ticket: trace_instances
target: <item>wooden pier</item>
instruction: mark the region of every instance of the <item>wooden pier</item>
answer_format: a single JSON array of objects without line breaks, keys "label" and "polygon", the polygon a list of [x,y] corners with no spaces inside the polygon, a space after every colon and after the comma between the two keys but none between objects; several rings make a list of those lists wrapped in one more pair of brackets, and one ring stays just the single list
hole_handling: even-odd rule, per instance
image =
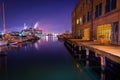
[{"label": "wooden pier", "polygon": [[106,57],[115,62],[119,63],[120,65],[120,46],[110,45],[100,44],[100,43],[96,41],[92,42],[94,41],[84,41],[77,39],[66,39],[65,42],[66,45],[70,48],[74,50],[81,51],[81,50],[85,50],[86,51],[86,55],[89,55],[89,52],[92,51],[96,54],[94,55],[98,55],[101,56],[101,60],[104,61],[103,58]]}]

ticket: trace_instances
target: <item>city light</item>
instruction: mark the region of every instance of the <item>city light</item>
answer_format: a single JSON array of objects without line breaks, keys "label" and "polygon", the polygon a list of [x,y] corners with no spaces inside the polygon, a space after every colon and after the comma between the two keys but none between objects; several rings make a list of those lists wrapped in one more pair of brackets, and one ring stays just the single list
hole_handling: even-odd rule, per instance
[{"label": "city light", "polygon": [[28,29],[27,28],[27,26],[25,22],[24,24],[24,30]]},{"label": "city light", "polygon": [[34,26],[34,30],[35,29],[39,27],[39,22],[36,22]]}]

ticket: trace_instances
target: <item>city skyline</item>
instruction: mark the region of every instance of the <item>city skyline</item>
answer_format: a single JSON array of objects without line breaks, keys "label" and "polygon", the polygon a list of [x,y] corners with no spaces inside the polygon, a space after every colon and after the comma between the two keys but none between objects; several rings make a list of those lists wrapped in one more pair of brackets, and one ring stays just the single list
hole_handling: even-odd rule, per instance
[{"label": "city skyline", "polygon": [[[34,26],[36,22],[39,22],[40,28],[44,31],[50,33],[54,32],[55,33],[62,33],[67,30],[71,31],[71,14],[75,6],[78,2],[80,0],[51,0],[53,1],[47,0],[29,0],[31,1],[25,0],[4,0],[5,6],[5,11],[6,27],[7,31],[18,31],[23,29],[24,27],[24,23],[26,23],[26,25],[30,27],[30,26]],[[0,30],[3,30],[2,25],[2,18],[1,16],[0,25]],[[2,17],[2,11],[1,9],[0,14]],[[2,0],[0,2],[0,7],[2,4]]]}]

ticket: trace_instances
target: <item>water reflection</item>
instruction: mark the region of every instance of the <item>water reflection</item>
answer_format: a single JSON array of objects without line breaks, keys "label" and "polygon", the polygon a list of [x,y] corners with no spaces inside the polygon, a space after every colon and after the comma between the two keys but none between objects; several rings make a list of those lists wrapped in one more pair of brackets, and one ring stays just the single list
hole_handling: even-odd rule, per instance
[{"label": "water reflection", "polygon": [[45,41],[49,42],[48,41],[48,36],[46,36],[44,37]]},{"label": "water reflection", "polygon": [[36,43],[34,44],[36,49],[39,50],[39,45],[40,44]]},{"label": "water reflection", "polygon": [[[14,46],[7,46],[1,47],[1,53],[4,54],[8,54],[4,56],[0,56],[0,80],[43,80],[119,80],[120,72],[119,67],[120,69],[120,65],[112,61],[104,56],[100,54],[97,54],[91,51],[86,52],[85,50],[81,50],[80,52],[76,51],[68,51],[63,44],[63,43],[56,41],[58,39],[52,37],[48,37],[47,42],[45,38],[44,38],[35,42],[27,42]],[[6,76],[9,76],[9,79],[7,79],[8,77]],[[71,56],[72,54],[72,58]]]},{"label": "water reflection", "polygon": [[[0,80],[7,80],[7,72],[8,74],[7,67],[7,56],[0,56]],[[5,54],[7,53],[2,53]]]},{"label": "water reflection", "polygon": [[9,47],[8,49],[8,46],[0,46],[0,52],[1,54],[7,51],[8,51]]},{"label": "water reflection", "polygon": [[[75,67],[77,71],[82,71],[86,72],[86,69],[89,73],[90,77],[94,78],[92,79],[95,80],[119,80],[120,78],[119,76],[120,72],[119,67],[120,69],[120,64],[117,63],[109,59],[101,54],[98,54],[91,51],[88,52],[88,50],[84,51],[86,50],[82,50],[79,52],[74,51],[70,54],[72,54]],[[87,73],[86,75],[88,75]]]},{"label": "water reflection", "polygon": [[[76,71],[78,78],[78,80],[99,80],[96,74],[95,75],[93,71],[91,71],[91,69],[89,67],[89,63],[88,59],[87,61],[81,57],[79,56],[80,57],[75,57],[74,55],[73,60],[74,70]],[[77,56],[77,55],[76,54],[76,56]]]},{"label": "water reflection", "polygon": [[52,42],[58,41],[58,38],[53,36],[44,36],[43,39],[48,42],[49,41],[54,41]]},{"label": "water reflection", "polygon": [[106,79],[105,78],[105,72],[102,71],[100,76],[100,80],[108,80]]},{"label": "water reflection", "polygon": [[[32,48],[32,44],[35,42],[22,42],[24,43],[20,43],[16,45],[12,45],[4,46],[0,46],[0,56],[7,56],[7,53],[11,51],[14,51],[19,52],[21,47],[25,47],[23,48],[27,49],[27,45],[30,45]],[[35,47],[38,48],[38,42],[36,45],[35,43]]]}]

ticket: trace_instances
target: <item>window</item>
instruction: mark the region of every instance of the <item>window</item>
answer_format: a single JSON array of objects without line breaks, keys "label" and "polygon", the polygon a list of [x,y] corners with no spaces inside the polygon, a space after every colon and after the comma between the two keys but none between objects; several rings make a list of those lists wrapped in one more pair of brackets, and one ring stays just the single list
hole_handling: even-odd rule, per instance
[{"label": "window", "polygon": [[102,3],[99,4],[99,8],[98,11],[99,9],[98,15],[101,16],[102,14]]},{"label": "window", "polygon": [[95,18],[99,17],[98,16],[98,4],[96,7],[95,14]]},{"label": "window", "polygon": [[83,9],[84,7],[84,1],[83,3]]},{"label": "window", "polygon": [[86,6],[88,4],[88,0],[86,0]]},{"label": "window", "polygon": [[93,0],[89,0],[90,4],[92,1]]},{"label": "window", "polygon": [[77,19],[76,22],[76,24],[79,24],[79,19]]},{"label": "window", "polygon": [[84,24],[82,22],[82,18],[80,16],[80,25]]},{"label": "window", "polygon": [[106,0],[105,13],[107,13],[111,11],[112,10],[116,9],[116,5],[117,1],[115,0]]},{"label": "window", "polygon": [[90,10],[89,13],[89,18],[91,21],[92,17],[92,10]]},{"label": "window", "polygon": [[87,21],[91,20],[89,19],[89,15],[90,13],[88,11],[87,17]]},{"label": "window", "polygon": [[83,18],[83,24],[86,23],[86,15],[84,15]]},{"label": "window", "polygon": [[102,35],[106,41],[110,41],[111,35],[111,24],[103,24],[105,25],[101,25],[97,27],[97,39],[99,39]]},{"label": "window", "polygon": [[80,30],[80,31],[81,36],[80,34],[81,38],[84,37],[84,30]]},{"label": "window", "polygon": [[102,15],[102,3],[101,3],[97,5],[96,6],[95,15],[95,19],[96,18]]},{"label": "window", "polygon": [[119,25],[118,27],[119,23],[117,22],[113,22],[112,25],[112,41],[118,42],[118,34],[119,36],[118,32],[119,34],[119,28],[118,30]]},{"label": "window", "polygon": [[112,0],[111,3],[111,10],[117,9],[116,8],[116,0]]},{"label": "window", "polygon": [[106,0],[105,12],[108,13],[106,12],[110,12],[110,0]]},{"label": "window", "polygon": [[92,11],[90,10],[87,15],[88,17],[87,16],[87,21],[90,21],[92,17]]}]

